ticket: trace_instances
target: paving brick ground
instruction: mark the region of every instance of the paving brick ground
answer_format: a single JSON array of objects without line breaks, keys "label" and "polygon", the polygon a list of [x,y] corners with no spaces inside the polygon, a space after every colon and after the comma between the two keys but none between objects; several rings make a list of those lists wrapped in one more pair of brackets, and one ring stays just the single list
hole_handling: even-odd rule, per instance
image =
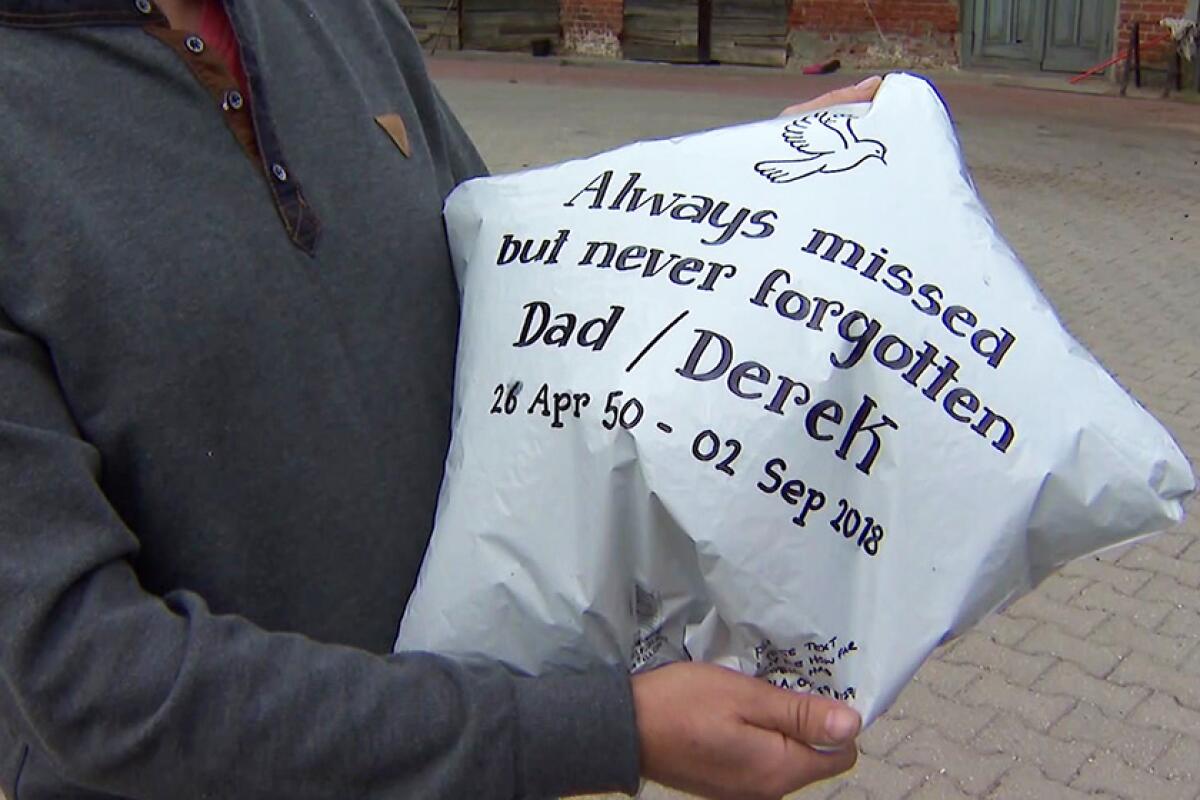
[{"label": "paving brick ground", "polygon": [[[863,736],[861,765],[847,778],[810,788],[799,797],[850,800],[991,798],[1200,799],[1200,523],[1194,514],[1182,528],[1129,550],[1073,564],[1032,594],[936,654],[885,717]],[[949,74],[940,84],[956,116],[971,169],[1001,228],[1074,332],[1170,430],[1194,461],[1200,449],[1200,107],[1004,88]],[[539,61],[436,59],[432,69],[496,171],[591,153],[619,143],[771,115],[790,99],[804,98],[848,78],[805,79],[745,71],[629,66],[563,66]],[[682,796],[648,785],[642,796],[656,800]]]}]

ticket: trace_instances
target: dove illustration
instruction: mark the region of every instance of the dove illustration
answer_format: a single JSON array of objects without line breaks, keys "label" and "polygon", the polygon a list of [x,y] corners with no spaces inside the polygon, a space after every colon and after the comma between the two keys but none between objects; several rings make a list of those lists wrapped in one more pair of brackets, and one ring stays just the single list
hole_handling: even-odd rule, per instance
[{"label": "dove illustration", "polygon": [[802,157],[798,159],[761,161],[755,165],[756,171],[774,183],[789,183],[819,173],[838,173],[850,170],[870,159],[877,158],[885,164],[886,148],[883,143],[872,139],[860,139],[852,128],[852,116],[841,113],[822,111],[807,115],[788,124],[782,136]]}]

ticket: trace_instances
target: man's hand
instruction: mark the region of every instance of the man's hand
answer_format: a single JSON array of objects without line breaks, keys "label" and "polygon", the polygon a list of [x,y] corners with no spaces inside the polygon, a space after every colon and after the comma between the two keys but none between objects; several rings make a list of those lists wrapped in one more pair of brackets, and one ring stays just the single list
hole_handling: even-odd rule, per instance
[{"label": "man's hand", "polygon": [[779,116],[792,116],[832,106],[865,102],[870,102],[873,98],[882,81],[880,76],[872,76],[855,85],[829,92],[804,103],[787,107]]},{"label": "man's hand", "polygon": [[632,677],[632,683],[640,745],[642,775],[657,782],[715,800],[776,800],[813,782],[842,773],[855,765],[857,757],[855,739],[862,723],[858,714],[847,706],[822,696],[794,693],[715,665],[681,662]]}]

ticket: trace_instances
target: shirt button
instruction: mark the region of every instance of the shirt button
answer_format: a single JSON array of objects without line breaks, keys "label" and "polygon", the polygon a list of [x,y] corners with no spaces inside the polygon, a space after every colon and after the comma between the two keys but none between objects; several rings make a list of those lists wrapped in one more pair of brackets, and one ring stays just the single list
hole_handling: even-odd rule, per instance
[{"label": "shirt button", "polygon": [[241,93],[235,90],[230,90],[225,93],[223,103],[223,109],[227,111],[238,111],[244,106],[244,99]]},{"label": "shirt button", "polygon": [[274,163],[271,168],[271,172],[276,179],[281,182],[285,182],[289,176],[283,165],[279,163]]},{"label": "shirt button", "polygon": [[154,10],[150,0],[135,0],[135,6],[139,12],[145,15],[151,14]]},{"label": "shirt button", "polygon": [[199,36],[191,35],[184,40],[185,47],[194,54],[198,55],[204,52],[205,48],[205,43]]}]

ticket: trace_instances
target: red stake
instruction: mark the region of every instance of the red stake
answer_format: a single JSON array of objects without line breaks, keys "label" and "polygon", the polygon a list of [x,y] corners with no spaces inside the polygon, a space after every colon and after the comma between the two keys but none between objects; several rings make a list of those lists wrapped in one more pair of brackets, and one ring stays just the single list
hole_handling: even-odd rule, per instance
[{"label": "red stake", "polygon": [[[1121,52],[1116,56],[1081,73],[1073,77],[1069,81],[1070,84],[1076,84],[1089,77],[1128,57],[1128,50]],[[1165,34],[1142,44],[1142,46],[1154,46],[1170,38],[1170,34]]]}]

